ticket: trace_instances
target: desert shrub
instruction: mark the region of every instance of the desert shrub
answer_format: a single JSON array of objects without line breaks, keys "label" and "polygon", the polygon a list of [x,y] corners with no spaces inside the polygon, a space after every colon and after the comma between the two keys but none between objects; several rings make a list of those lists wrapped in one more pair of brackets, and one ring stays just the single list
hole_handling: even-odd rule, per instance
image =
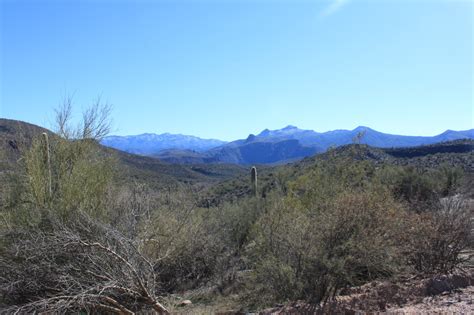
[{"label": "desert shrub", "polygon": [[405,219],[405,231],[399,234],[397,241],[406,258],[406,263],[418,272],[429,273],[443,273],[450,272],[462,263],[461,251],[467,248],[472,230],[472,207],[459,197],[451,197],[459,188],[463,175],[461,170],[444,165],[436,169],[421,169],[413,167],[386,167],[377,174],[377,180],[388,187],[396,198],[406,204],[406,208],[410,210]]},{"label": "desert shrub", "polygon": [[372,167],[364,163],[350,165],[323,165],[295,181],[291,186],[290,196],[283,201],[276,198],[268,211],[259,218],[254,229],[256,243],[253,256],[255,263],[255,277],[260,286],[262,299],[266,301],[280,301],[288,299],[306,299],[315,302],[324,301],[333,296],[342,287],[361,284],[367,281],[392,276],[401,266],[400,252],[396,243],[396,236],[403,228],[404,209],[391,195],[386,189],[371,184],[370,179],[373,173]]},{"label": "desert shrub", "polygon": [[39,211],[30,211],[29,202],[31,200],[30,195],[25,188],[26,186],[26,181],[24,177],[19,174],[11,174],[5,176],[4,195],[3,193],[4,202],[0,208],[0,230],[14,229],[17,226],[27,226],[36,224],[40,219],[40,215]]},{"label": "desert shrub", "polygon": [[[166,252],[165,257],[159,262],[160,280],[164,283],[164,287],[168,292],[179,290],[194,288],[201,284],[206,283],[220,287],[234,278],[237,271],[243,268],[242,253],[243,249],[248,242],[251,229],[257,216],[258,202],[254,197],[242,201],[237,204],[228,203],[214,208],[195,208],[196,201],[189,200],[187,205],[174,203],[168,207],[162,207],[154,212],[152,220],[143,231],[148,241],[148,250],[152,256],[154,252]],[[182,197],[177,200],[184,200]]]},{"label": "desert shrub", "polygon": [[212,221],[214,232],[219,233],[223,239],[222,239],[228,248],[232,248],[238,251],[249,242],[250,234],[252,228],[255,221],[262,211],[260,199],[256,198],[248,198],[236,203],[227,203],[214,210]]},{"label": "desert shrub", "polygon": [[2,210],[6,225],[11,227],[18,224],[25,226],[35,226],[47,217],[46,213],[55,212],[54,216],[64,221],[73,220],[75,215],[82,212],[101,220],[106,220],[108,214],[108,194],[114,174],[114,159],[100,151],[98,142],[110,129],[108,118],[109,106],[97,103],[84,112],[83,119],[79,127],[73,128],[70,123],[72,109],[70,103],[66,103],[57,113],[57,134],[45,133],[34,138],[29,148],[23,154],[20,165],[23,169],[16,174],[15,180],[10,181],[8,202]]},{"label": "desert shrub", "polygon": [[[156,263],[159,255],[147,256],[142,240],[133,233],[126,235],[108,223],[115,217],[110,216],[109,188],[113,177],[113,160],[104,156],[98,148],[96,141],[107,132],[106,111],[96,106],[85,112],[81,127],[73,132],[67,125],[70,108],[58,112],[59,135],[45,134],[34,141],[24,158],[24,177],[11,184],[12,199],[2,211],[3,223],[0,230],[0,307],[2,313],[113,313],[130,314],[135,311],[154,310],[160,313],[167,313],[166,309],[157,301],[156,294],[161,291],[157,288]],[[124,212],[135,212],[135,207]],[[132,202],[132,207],[138,202]]]},{"label": "desert shrub", "polygon": [[113,313],[128,314],[142,310],[154,310],[163,313],[167,310],[158,302],[155,294],[158,292],[154,262],[146,258],[139,250],[137,242],[124,236],[113,228],[84,215],[76,217],[75,223],[70,222],[66,225],[52,217],[50,219],[50,229],[46,231],[40,228],[19,229],[1,232],[2,245],[0,249],[0,305],[2,312],[27,314],[28,313]]},{"label": "desert shrub", "polygon": [[196,198],[193,191],[188,187],[183,186],[157,194],[149,200],[151,205],[145,201],[148,195],[136,196],[137,200],[127,198],[128,194],[123,198],[125,204],[130,203],[130,210],[121,210],[121,213],[135,222],[133,228],[127,219],[117,221],[129,230],[135,229],[136,237],[141,240],[141,245],[146,256],[158,260],[155,268],[159,273],[159,277],[163,292],[170,292],[180,289],[185,289],[194,287],[211,276],[220,251],[219,244],[208,231],[204,218],[208,209],[201,209],[196,207]]},{"label": "desert shrub", "polygon": [[291,264],[275,256],[269,255],[259,262],[254,272],[256,276],[254,281],[260,285],[260,291],[258,295],[254,296],[253,303],[262,304],[271,304],[276,301],[289,301],[301,298],[302,287],[303,283],[297,273],[297,269]]},{"label": "desert shrub", "polygon": [[417,272],[428,273],[447,273],[462,265],[463,259],[460,254],[462,251],[472,246],[473,217],[474,211],[472,205],[457,197],[449,197],[442,200],[440,206],[434,209],[430,212],[417,215],[412,215],[409,221],[409,228],[404,238],[405,244],[405,255],[407,258],[407,263],[412,266]]},{"label": "desert shrub", "polygon": [[267,197],[270,204],[265,213],[261,215],[255,224],[253,231],[254,244],[249,248],[249,254],[255,279],[255,287],[259,293],[253,295],[255,299],[254,303],[268,304],[272,302],[301,298],[302,292],[304,258],[308,253],[309,248],[313,243],[308,234],[310,223],[306,214],[296,209],[292,209],[281,199]]},{"label": "desert shrub", "polygon": [[[208,233],[200,211],[206,211],[206,209],[195,209],[182,219],[170,212],[160,212],[155,218],[148,233],[153,233],[153,237],[147,237],[147,250],[151,255],[155,255],[159,253],[165,253],[156,266],[160,273],[160,279],[166,292],[171,292],[177,290],[183,290],[193,288],[210,278],[213,274],[216,263],[219,256],[222,252],[222,248],[218,239],[214,239],[214,236]],[[173,212],[180,211],[180,209],[174,209]]]},{"label": "desert shrub", "polygon": [[126,185],[117,185],[107,191],[108,209],[108,221],[121,232],[132,238],[139,237],[142,229],[146,228],[147,223],[151,222],[152,216],[155,209],[159,208],[162,197],[160,193],[151,189],[147,185],[137,182],[131,181]]},{"label": "desert shrub", "polygon": [[[114,161],[99,152],[96,140],[106,132],[108,127],[102,123],[102,111],[97,108],[86,111],[82,125],[75,131],[66,125],[71,111],[66,108],[58,113],[58,136],[50,135],[48,146],[42,136],[34,141],[24,160],[26,178],[15,177],[9,185],[10,197],[2,201],[0,233],[0,307],[12,312],[91,313],[155,311],[166,312],[157,301],[157,296],[207,286],[222,292],[245,271],[251,296],[245,303],[266,304],[278,301],[303,299],[318,303],[329,300],[342,288],[361,284],[374,279],[388,278],[409,267],[424,273],[450,272],[463,262],[460,252],[472,245],[472,206],[452,196],[457,192],[462,175],[459,170],[446,167],[435,170],[423,170],[410,167],[386,167],[361,160],[364,146],[358,145],[350,158],[333,157],[305,169],[284,168],[262,180],[262,198],[248,197],[248,187],[235,180],[215,188],[221,197],[230,196],[228,201],[199,203],[199,188],[178,184],[158,192],[142,184],[130,183],[126,186],[113,187]],[[45,157],[45,149],[49,149],[49,162]]]},{"label": "desert shrub", "polygon": [[464,175],[462,169],[454,167],[451,167],[447,165],[442,165],[437,171],[435,175],[439,181],[439,191],[442,197],[446,197],[455,194],[460,187],[462,182],[462,179]]},{"label": "desert shrub", "polygon": [[357,189],[362,190],[372,186],[372,177],[376,171],[374,165],[365,161],[352,162],[352,161],[336,159],[332,161],[322,161],[316,165],[305,174],[288,184],[289,188],[288,195],[294,207],[319,209],[323,209],[333,203],[333,198],[344,191]]},{"label": "desert shrub", "polygon": [[437,205],[439,201],[437,177],[431,172],[410,166],[411,167],[387,167],[382,170],[378,174],[384,185],[390,188],[395,198],[407,204],[409,208],[416,212],[428,211]]},{"label": "desert shrub", "polygon": [[439,202],[441,198],[453,195],[458,191],[462,183],[464,174],[462,170],[458,168],[445,165],[439,167],[434,169],[424,169],[411,166],[406,167],[394,166],[385,166],[376,172],[376,176],[374,180],[383,185],[390,188],[394,196],[399,200],[407,204],[408,208],[416,212],[430,211],[432,209],[439,208]]},{"label": "desert shrub", "polygon": [[[33,142],[31,149],[27,152],[25,159],[28,188],[31,193],[33,204],[40,209],[52,209],[59,211],[58,215],[65,219],[74,211],[82,210],[96,217],[104,217],[107,199],[106,194],[113,175],[113,167],[114,163],[112,159],[101,156],[97,148],[97,144],[92,140],[78,140],[72,141],[60,138],[52,138],[49,143],[50,157],[50,166],[46,165],[44,156],[45,144],[41,136]],[[51,194],[49,190],[49,172],[51,172]]]}]

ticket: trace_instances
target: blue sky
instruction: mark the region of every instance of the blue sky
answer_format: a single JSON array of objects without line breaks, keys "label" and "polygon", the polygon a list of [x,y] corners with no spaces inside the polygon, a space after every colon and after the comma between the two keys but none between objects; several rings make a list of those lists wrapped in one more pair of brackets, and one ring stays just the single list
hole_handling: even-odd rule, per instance
[{"label": "blue sky", "polygon": [[265,128],[276,129],[291,124],[301,128],[322,131],[337,129],[352,129],[361,124],[384,132],[415,135],[435,135],[447,129],[463,130],[473,128],[473,2],[442,0],[327,0],[279,0],[216,0],[82,1],[0,0],[1,63],[0,68],[0,117],[22,120],[49,127],[53,119],[53,111],[65,95],[73,94],[77,113],[100,95],[114,107],[113,116],[115,135],[170,132],[231,140],[259,132]]}]

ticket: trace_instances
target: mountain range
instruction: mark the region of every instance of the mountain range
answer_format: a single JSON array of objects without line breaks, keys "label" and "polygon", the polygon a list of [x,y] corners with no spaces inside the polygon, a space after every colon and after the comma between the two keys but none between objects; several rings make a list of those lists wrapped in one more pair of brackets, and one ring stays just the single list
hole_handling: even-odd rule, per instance
[{"label": "mountain range", "polygon": [[213,139],[202,139],[194,136],[166,134],[145,134],[134,136],[111,136],[103,139],[102,144],[113,148],[132,153],[155,157],[167,162],[181,164],[224,163],[245,164],[273,164],[289,162],[316,154],[324,152],[331,147],[337,147],[356,142],[382,148],[419,146],[460,139],[474,139],[474,129],[463,131],[448,130],[438,135],[430,137],[424,136],[407,136],[388,134],[377,131],[367,127],[361,126],[351,130],[337,130],[320,133],[312,130],[304,130],[290,125],[284,128],[276,130],[265,129],[257,135],[250,134],[247,138],[229,142]]},{"label": "mountain range", "polygon": [[[119,181],[145,183],[151,187],[160,188],[176,185],[198,183],[205,186],[223,181],[239,179],[246,183],[248,179],[248,161],[277,161],[300,160],[302,156],[314,151],[314,147],[301,145],[298,134],[312,134],[292,126],[278,130],[265,130],[258,135],[251,135],[247,139],[234,141],[203,152],[189,150],[171,149],[161,151],[158,158],[129,153],[97,144],[97,153],[114,158],[120,171],[116,174]],[[474,140],[445,141],[457,137],[473,138],[472,130],[468,132],[447,132],[434,139],[435,144],[420,146],[408,146],[404,148],[377,148],[365,146],[354,152],[352,145],[343,145],[325,154],[318,154],[289,165],[301,174],[318,160],[330,158],[335,155],[342,156],[356,152],[363,158],[403,165],[422,165],[428,167],[444,164],[460,167],[470,172],[474,170],[473,156],[474,152]],[[31,146],[33,140],[45,132],[55,137],[54,133],[44,128],[25,122],[0,118],[0,200],[2,193],[2,183],[11,180],[10,175],[16,173],[20,174],[23,168],[22,157]],[[275,167],[259,165],[259,179],[269,178]],[[232,194],[236,193],[234,189],[224,189]],[[350,131],[351,134],[357,135],[358,131]],[[248,187],[244,189],[247,193],[252,190]],[[234,161],[226,165],[225,160]],[[237,196],[242,192],[237,188]],[[363,136],[361,142],[365,141]]]},{"label": "mountain range", "polygon": [[202,139],[198,137],[178,134],[172,134],[168,133],[160,134],[145,133],[140,135],[130,136],[110,136],[103,139],[102,144],[113,148],[131,153],[149,156],[157,155],[161,151],[171,149],[186,150],[190,150],[199,152],[203,152],[222,145],[226,143],[225,141],[210,139]]}]

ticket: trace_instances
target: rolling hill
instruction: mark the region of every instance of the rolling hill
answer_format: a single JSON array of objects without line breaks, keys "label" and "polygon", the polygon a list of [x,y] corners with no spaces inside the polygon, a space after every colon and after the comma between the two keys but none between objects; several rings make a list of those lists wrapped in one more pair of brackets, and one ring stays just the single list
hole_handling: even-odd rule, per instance
[{"label": "rolling hill", "polygon": [[[287,182],[307,173],[315,166],[323,161],[337,159],[361,160],[370,162],[377,166],[389,165],[408,166],[426,170],[439,168],[441,166],[445,166],[462,169],[465,175],[464,191],[465,195],[474,197],[472,188],[474,183],[474,140],[463,139],[413,147],[389,148],[379,148],[366,145],[350,144],[331,149],[324,153],[314,155],[295,162],[284,165],[266,166],[258,166],[259,185],[263,195],[283,182]],[[218,183],[210,188],[202,198],[202,205],[217,205],[224,201],[245,197],[253,193],[248,172]]]},{"label": "rolling hill", "polygon": [[[97,144],[98,154],[104,154],[115,157],[118,163],[117,167],[120,180],[145,182],[154,187],[160,187],[183,183],[193,184],[197,183],[206,184],[213,183],[247,172],[243,167],[233,164],[210,164],[176,165],[165,162],[155,158],[133,154],[110,148]],[[0,119],[0,183],[8,173],[17,172],[21,169],[21,159],[23,154],[30,146],[34,138],[45,132],[52,134],[52,132],[46,129],[35,125],[20,121],[5,119]]]}]

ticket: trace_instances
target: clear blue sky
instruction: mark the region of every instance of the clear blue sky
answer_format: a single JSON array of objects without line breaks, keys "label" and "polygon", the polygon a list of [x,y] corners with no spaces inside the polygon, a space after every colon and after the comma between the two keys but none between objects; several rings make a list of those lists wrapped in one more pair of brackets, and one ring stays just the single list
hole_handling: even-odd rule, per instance
[{"label": "clear blue sky", "polygon": [[463,130],[473,128],[473,2],[442,0],[335,0],[331,1],[263,0],[218,0],[82,1],[0,0],[1,45],[0,92],[0,117],[22,120],[49,127],[53,117],[53,110],[66,94],[73,94],[77,111],[89,104],[99,95],[114,106],[113,115],[115,134],[161,133],[165,132],[190,134],[227,140],[242,138],[266,128],[275,129],[291,124],[302,128],[323,131],[335,129],[351,129],[359,125],[365,125],[384,132],[415,135],[435,135],[447,129]]}]

